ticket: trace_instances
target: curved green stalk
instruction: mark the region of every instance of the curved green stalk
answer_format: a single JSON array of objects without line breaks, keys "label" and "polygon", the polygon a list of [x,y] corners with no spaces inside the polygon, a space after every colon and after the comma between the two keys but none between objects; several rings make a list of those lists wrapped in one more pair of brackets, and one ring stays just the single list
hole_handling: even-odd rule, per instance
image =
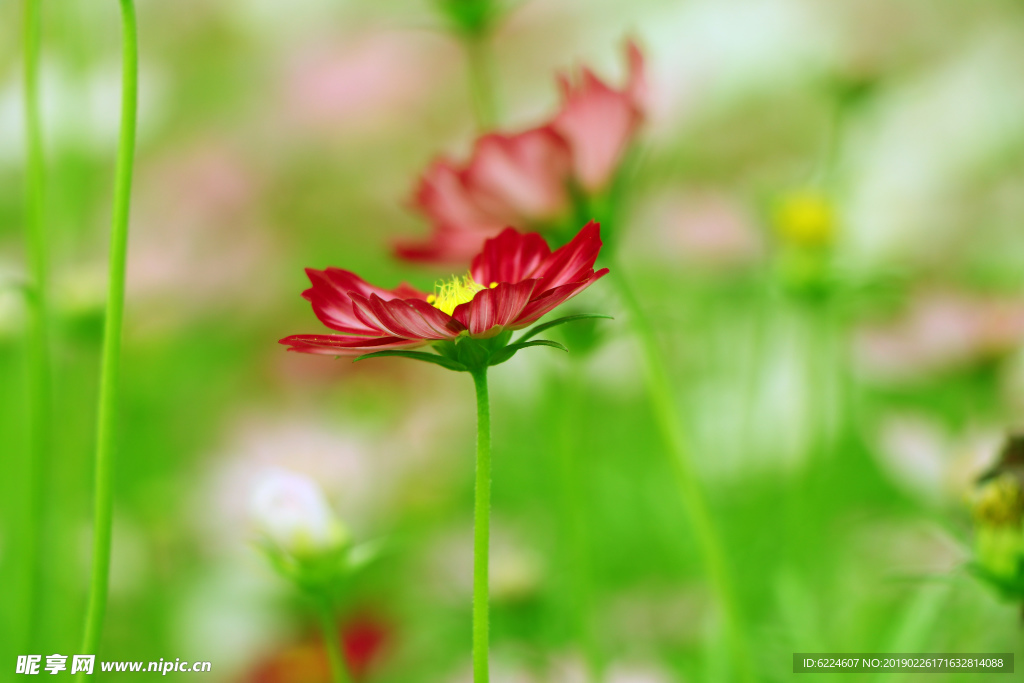
[{"label": "curved green stalk", "polygon": [[473,643],[472,648],[474,683],[487,683],[489,679],[489,530],[491,487],[491,449],[490,414],[486,368],[471,371],[476,389],[478,425],[474,517]]},{"label": "curved green stalk", "polygon": [[606,658],[600,647],[594,627],[594,576],[592,566],[592,552],[590,535],[585,518],[586,513],[580,493],[580,455],[578,427],[585,408],[582,404],[584,398],[580,389],[582,382],[579,359],[570,365],[568,378],[558,382],[553,392],[557,397],[561,417],[558,422],[557,447],[560,457],[560,484],[566,543],[567,570],[572,579],[567,591],[572,610],[573,626],[579,646],[584,654],[590,682],[601,683],[605,678]]},{"label": "curved green stalk", "polygon": [[44,217],[45,175],[40,108],[39,69],[41,34],[41,0],[25,0],[23,17],[23,30],[26,143],[25,225],[27,249],[30,263],[31,281],[29,289],[30,316],[28,338],[30,444],[27,489],[27,530],[24,549],[29,569],[24,593],[27,610],[26,635],[29,645],[37,642],[41,612],[41,586],[45,566],[42,549],[44,514],[45,475],[48,468],[52,414],[50,337],[48,291],[48,254]]},{"label": "curved green stalk", "polygon": [[319,605],[319,614],[331,671],[332,683],[347,683],[351,681],[340,645],[340,640],[334,616],[327,600],[322,600]]},{"label": "curved green stalk", "polygon": [[745,637],[740,610],[735,597],[727,559],[682,433],[675,399],[654,330],[646,316],[640,303],[619,268],[612,278],[629,313],[641,347],[646,389],[653,408],[657,427],[671,456],[670,462],[683,505],[699,545],[704,565],[723,614],[732,658],[740,680],[755,681]]},{"label": "curved green stalk", "polygon": [[120,360],[124,307],[129,211],[136,132],[138,69],[137,23],[133,0],[120,0],[123,38],[122,57],[122,96],[119,146],[116,168],[109,259],[109,277],[100,380],[95,471],[95,491],[92,570],[84,635],[81,654],[96,654],[99,645],[107,600],[112,530],[112,478],[120,388]]},{"label": "curved green stalk", "polygon": [[475,119],[479,130],[485,131],[495,126],[497,118],[497,108],[492,75],[492,65],[490,51],[490,33],[485,31],[478,34],[465,37],[464,42],[467,58],[467,66],[469,73],[469,84]]}]

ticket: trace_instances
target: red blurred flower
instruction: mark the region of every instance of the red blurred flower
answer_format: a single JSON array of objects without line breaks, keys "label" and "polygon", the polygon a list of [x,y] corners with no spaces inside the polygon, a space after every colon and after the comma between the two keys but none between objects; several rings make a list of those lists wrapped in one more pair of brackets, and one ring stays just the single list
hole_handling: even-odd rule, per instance
[{"label": "red blurred flower", "polygon": [[415,194],[415,204],[434,222],[435,232],[426,242],[400,244],[397,249],[399,255],[407,260],[466,262],[478,252],[483,241],[510,225],[539,225],[560,218],[570,206],[569,183],[572,166],[571,153],[567,142],[550,125],[513,135],[487,134],[476,140],[473,156],[465,168],[458,168],[444,158],[433,162],[421,179]]},{"label": "red blurred flower", "polygon": [[421,178],[414,196],[414,206],[432,222],[432,234],[425,240],[398,243],[395,253],[405,260],[462,264],[478,252],[482,243],[508,225],[528,226],[541,232],[560,225],[570,216],[574,195],[596,196],[608,188],[643,117],[644,80],[642,54],[632,41],[626,47],[630,73],[622,90],[611,88],[585,67],[577,84],[562,76],[560,80],[564,100],[561,108],[548,124],[516,134],[487,133],[476,141],[470,160],[462,167],[445,158],[433,162]]},{"label": "red blurred flower", "polygon": [[602,244],[597,223],[590,222],[565,246],[553,252],[538,233],[523,234],[509,228],[485,243],[482,251],[473,259],[470,273],[440,285],[434,294],[422,293],[404,284],[391,291],[372,286],[349,271],[333,268],[322,271],[306,269],[313,286],[303,293],[322,323],[342,334],[315,335],[292,335],[279,341],[293,351],[331,355],[356,355],[388,349],[403,349],[465,337],[488,339],[507,331],[527,327],[607,273],[607,269],[594,272],[594,265]]},{"label": "red blurred flower", "polygon": [[629,64],[629,75],[625,86],[621,91],[610,88],[585,67],[580,82],[574,86],[567,78],[560,78],[565,102],[551,126],[569,142],[573,155],[573,168],[577,182],[587,193],[596,193],[604,189],[611,180],[643,117],[642,106],[646,88],[643,70],[643,59],[638,47],[630,41],[627,46],[627,57]]},{"label": "red blurred flower", "polygon": [[356,680],[362,680],[390,640],[390,630],[386,624],[367,614],[355,616],[342,627],[341,637],[344,655],[350,671]]},{"label": "red blurred flower", "polygon": [[[270,656],[255,667],[245,678],[251,683],[329,683],[331,676],[329,663],[322,639],[311,637]],[[377,663],[391,641],[393,630],[387,622],[367,613],[361,613],[339,624],[339,638],[349,672],[356,681],[366,680],[368,674]]]}]

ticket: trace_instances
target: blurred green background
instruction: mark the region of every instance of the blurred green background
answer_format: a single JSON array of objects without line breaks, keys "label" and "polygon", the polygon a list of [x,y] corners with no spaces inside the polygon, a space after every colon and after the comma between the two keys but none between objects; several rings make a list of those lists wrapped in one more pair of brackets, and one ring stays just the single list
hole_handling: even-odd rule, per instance
[{"label": "blurred green background", "polygon": [[[760,681],[791,680],[793,652],[1024,652],[1019,606],[1003,603],[962,569],[972,544],[965,497],[1024,409],[1024,2],[937,3],[920,0],[557,1],[521,3],[504,21],[492,43],[502,129],[521,129],[541,121],[557,103],[556,75],[586,63],[614,82],[622,80],[622,41],[633,36],[646,52],[651,101],[621,224],[605,226],[661,337],[689,442],[731,558]],[[339,617],[373,652],[366,682],[469,681],[473,400],[470,378],[394,358],[359,364],[285,353],[277,338],[322,329],[303,300],[304,267],[344,266],[385,287],[404,279],[424,288],[446,273],[399,264],[388,253],[393,239],[428,229],[406,206],[416,177],[437,153],[465,156],[475,135],[463,55],[429,0],[140,1],[141,115],[129,261],[121,441],[116,468],[112,586],[101,660],[211,660],[210,681],[317,683],[301,666],[317,656],[313,620],[255,549],[245,506],[254,477],[273,464],[308,474],[323,486],[358,539],[388,538],[389,551],[354,583]],[[613,288],[601,281],[575,307],[618,316],[593,332],[565,331],[572,358],[538,349],[494,370],[493,680],[497,683],[586,681],[586,652],[596,653],[610,683],[728,680],[720,620],[670,476],[643,389],[635,345]],[[118,105],[119,40],[116,2],[44,2],[43,95],[55,319],[55,453],[47,473],[45,653],[77,653],[88,575],[94,423]],[[25,521],[26,411],[20,2],[0,3],[0,648],[4,667],[23,651],[25,564],[18,555]],[[810,256],[778,229],[775,207],[811,187],[835,215],[831,247]],[[934,674],[931,681],[975,680],[978,674]]]}]

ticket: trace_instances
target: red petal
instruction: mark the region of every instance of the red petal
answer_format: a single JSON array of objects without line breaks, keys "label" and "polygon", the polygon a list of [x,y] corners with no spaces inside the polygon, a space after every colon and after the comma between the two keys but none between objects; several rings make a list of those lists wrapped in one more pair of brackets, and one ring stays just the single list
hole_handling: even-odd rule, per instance
[{"label": "red petal", "polygon": [[531,277],[543,278],[545,287],[549,289],[571,282],[580,280],[591,272],[601,249],[600,226],[597,222],[591,221],[568,243],[552,253],[531,273]]},{"label": "red petal", "polygon": [[458,306],[453,312],[453,316],[467,327],[471,335],[477,337],[489,337],[499,333],[502,329],[516,319],[530,302],[539,281],[530,279],[515,283],[500,283],[495,287],[478,292],[470,302]]},{"label": "red petal", "polygon": [[395,337],[362,337],[335,335],[292,335],[278,341],[279,343],[290,346],[289,351],[314,354],[339,356],[344,355],[349,356],[387,349],[400,348],[411,348],[421,345],[423,341],[403,339]]},{"label": "red petal", "polygon": [[589,276],[581,281],[564,284],[548,290],[530,302],[523,310],[516,320],[507,327],[513,329],[519,329],[532,324],[549,312],[569,299],[578,294],[609,272],[607,267]]},{"label": "red petal", "polygon": [[465,328],[443,312],[418,299],[385,301],[375,295],[370,295],[369,300],[354,294],[353,299],[356,313],[369,324],[375,324],[394,336],[409,339],[438,340],[455,338]]},{"label": "red petal", "polygon": [[381,332],[379,328],[368,325],[354,313],[350,292],[354,292],[364,297],[374,294],[386,300],[394,299],[398,296],[424,298],[427,296],[404,283],[392,291],[373,286],[352,272],[336,268],[329,268],[323,271],[307,268],[306,272],[313,286],[303,292],[303,297],[310,301],[317,317],[327,326],[338,331],[355,334],[375,334]]},{"label": "red petal", "polygon": [[511,228],[506,228],[502,233],[486,242],[482,252],[473,259],[471,273],[475,281],[485,286],[498,282],[516,283],[529,277],[534,277],[533,272],[551,253],[546,241],[537,233],[522,234]]}]

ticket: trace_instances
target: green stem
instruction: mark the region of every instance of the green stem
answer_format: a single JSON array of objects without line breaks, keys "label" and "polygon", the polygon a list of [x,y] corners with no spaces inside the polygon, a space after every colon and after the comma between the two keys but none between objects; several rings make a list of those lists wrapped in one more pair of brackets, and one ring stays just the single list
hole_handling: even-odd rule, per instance
[{"label": "green stem", "polygon": [[100,379],[95,474],[95,492],[92,570],[83,643],[80,653],[96,654],[99,646],[108,592],[112,526],[112,478],[120,387],[120,360],[124,307],[129,211],[136,131],[138,70],[137,24],[133,0],[120,0],[123,30],[121,127],[116,169],[110,245],[108,291]]},{"label": "green stem", "polygon": [[555,396],[562,416],[558,423],[558,450],[561,457],[561,486],[568,582],[565,595],[571,603],[572,618],[578,641],[585,657],[590,681],[598,683],[604,680],[605,660],[593,628],[594,592],[589,530],[585,522],[586,511],[580,493],[582,483],[579,470],[580,451],[578,426],[581,415],[585,410],[584,397],[580,389],[582,381],[579,362],[572,362],[568,379],[563,379],[551,393]]},{"label": "green stem", "polygon": [[336,622],[328,600],[323,599],[319,601],[319,615],[331,671],[332,683],[349,683],[351,680],[341,648],[341,644]]},{"label": "green stem", "polygon": [[491,448],[490,415],[486,368],[472,372],[476,391],[478,420],[474,522],[473,630],[473,644],[472,648],[474,683],[487,683],[489,679],[489,527],[491,500]]},{"label": "green stem", "polygon": [[51,400],[51,366],[48,291],[48,255],[44,213],[45,172],[40,109],[39,68],[41,36],[41,0],[25,0],[23,22],[26,141],[26,167],[25,226],[32,281],[29,289],[30,317],[28,340],[30,442],[27,493],[27,535],[25,541],[25,555],[29,566],[25,594],[25,603],[27,607],[26,636],[31,644],[37,643],[41,618],[41,587],[45,566],[42,540],[45,512],[44,497],[49,458],[52,410]]},{"label": "green stem", "polygon": [[670,463],[683,505],[698,542],[705,568],[723,615],[732,658],[740,680],[747,681],[755,680],[743,630],[741,613],[735,597],[727,560],[682,433],[675,399],[654,330],[639,301],[619,268],[612,279],[627,309],[641,346],[646,388],[653,408],[656,424],[671,456]]},{"label": "green stem", "polygon": [[470,91],[477,126],[480,131],[485,131],[494,127],[497,119],[497,110],[495,93],[493,88],[492,65],[490,51],[490,32],[481,32],[480,34],[465,36],[464,43],[466,52]]}]

